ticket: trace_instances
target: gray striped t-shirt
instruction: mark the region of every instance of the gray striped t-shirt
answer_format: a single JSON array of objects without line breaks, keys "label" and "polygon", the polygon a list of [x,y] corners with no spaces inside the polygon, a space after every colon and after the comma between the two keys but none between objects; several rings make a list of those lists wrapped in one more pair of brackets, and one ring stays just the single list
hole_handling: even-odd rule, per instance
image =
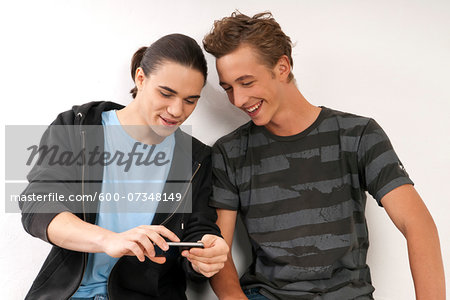
[{"label": "gray striped t-shirt", "polygon": [[413,184],[395,153],[387,136],[378,124],[372,119],[333,110],[323,107],[318,119],[306,130],[294,136],[282,137],[273,135],[262,126],[256,126],[251,121],[216,142],[213,148],[213,196],[209,204],[215,207],[239,211],[248,231],[254,254],[253,263],[240,280],[243,288],[260,287],[263,294],[275,299],[372,299],[373,288],[366,259],[369,242],[365,217],[366,191],[370,193],[380,205],[382,197],[395,188],[405,184]]}]

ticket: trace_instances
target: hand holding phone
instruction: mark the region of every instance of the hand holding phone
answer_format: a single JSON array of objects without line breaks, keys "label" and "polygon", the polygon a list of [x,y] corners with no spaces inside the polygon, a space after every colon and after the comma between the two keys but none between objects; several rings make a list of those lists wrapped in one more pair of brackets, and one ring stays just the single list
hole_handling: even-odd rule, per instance
[{"label": "hand holding phone", "polygon": [[204,248],[192,248],[188,251],[186,250],[182,251],[182,256],[187,258],[191,264],[193,269],[197,272],[202,274],[207,277],[211,277],[224,267],[224,265],[227,260],[227,255],[230,249],[224,239],[219,236],[209,234],[205,234],[200,241],[204,244]]}]

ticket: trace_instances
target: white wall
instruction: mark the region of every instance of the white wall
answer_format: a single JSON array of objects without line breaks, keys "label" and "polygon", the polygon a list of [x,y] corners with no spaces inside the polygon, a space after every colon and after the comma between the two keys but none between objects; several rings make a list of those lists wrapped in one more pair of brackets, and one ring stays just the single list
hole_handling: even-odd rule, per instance
[{"label": "white wall", "polygon": [[[229,14],[236,8],[247,14],[270,10],[296,45],[293,50],[294,72],[300,89],[308,100],[315,104],[373,117],[383,126],[433,216],[439,230],[447,276],[450,271],[450,232],[448,187],[450,163],[449,159],[450,99],[449,85],[450,71],[450,2],[443,0],[365,0],[343,1],[322,0],[280,1],[169,1],[10,1],[0,3],[0,25],[2,44],[0,48],[1,124],[49,124],[60,111],[69,109],[72,105],[94,100],[109,100],[127,104],[131,99],[127,91],[133,86],[129,74],[129,61],[135,50],[168,33],[179,32],[192,36],[199,42],[215,20]],[[376,299],[413,300],[413,286],[409,270],[405,241],[382,209],[377,207],[373,199],[369,199],[367,213],[370,235],[369,263],[371,267]],[[0,293],[2,299],[23,299],[49,249],[45,243],[29,236],[23,231],[18,214],[5,214],[3,210],[0,214]],[[193,125],[193,134],[208,144],[245,122],[246,117],[232,108],[219,88],[212,57],[208,55],[210,75],[199,105],[188,122]],[[215,299],[211,292],[197,286],[188,291],[191,299]],[[246,248],[245,239],[234,250],[242,273],[245,259],[240,248]],[[4,157],[4,130],[1,130],[0,157]]]}]

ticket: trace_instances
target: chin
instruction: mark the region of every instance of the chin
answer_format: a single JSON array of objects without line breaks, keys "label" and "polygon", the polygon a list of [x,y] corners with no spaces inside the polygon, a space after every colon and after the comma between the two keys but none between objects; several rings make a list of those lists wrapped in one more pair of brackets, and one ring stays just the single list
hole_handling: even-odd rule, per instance
[{"label": "chin", "polygon": [[251,119],[254,124],[258,126],[264,126],[268,124],[269,123],[266,119],[259,117],[257,118]]},{"label": "chin", "polygon": [[155,130],[155,133],[159,136],[164,138],[171,135],[171,134],[175,132],[178,127],[177,125],[176,127],[172,128],[159,128]]}]

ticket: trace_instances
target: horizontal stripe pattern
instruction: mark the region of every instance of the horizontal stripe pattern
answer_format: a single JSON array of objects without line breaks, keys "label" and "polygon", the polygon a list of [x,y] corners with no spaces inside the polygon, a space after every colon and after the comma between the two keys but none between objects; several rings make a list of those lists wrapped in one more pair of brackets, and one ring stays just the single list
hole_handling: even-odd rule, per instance
[{"label": "horizontal stripe pattern", "polygon": [[412,183],[397,156],[387,136],[374,120],[329,109],[323,108],[317,120],[305,131],[295,136],[285,137],[274,136],[264,128],[249,122],[218,141],[213,148],[213,194],[210,205],[221,208],[239,210],[248,231],[255,255],[254,263],[241,279],[241,283],[247,287],[259,286],[280,297],[314,297],[318,293],[325,299],[331,295],[338,295],[343,299],[370,296],[373,291],[366,261],[368,243],[368,234],[365,217],[366,191],[373,195],[381,206],[381,197],[396,187]]},{"label": "horizontal stripe pattern", "polygon": [[295,211],[281,215],[269,216],[270,217],[251,218],[253,219],[246,218],[245,222],[247,229],[250,233],[265,232],[273,230],[273,228],[280,230],[291,228],[295,225],[305,225],[307,224],[312,225],[336,221],[343,218],[346,218],[352,215],[352,200],[349,200],[342,203],[324,208],[311,209]]}]

